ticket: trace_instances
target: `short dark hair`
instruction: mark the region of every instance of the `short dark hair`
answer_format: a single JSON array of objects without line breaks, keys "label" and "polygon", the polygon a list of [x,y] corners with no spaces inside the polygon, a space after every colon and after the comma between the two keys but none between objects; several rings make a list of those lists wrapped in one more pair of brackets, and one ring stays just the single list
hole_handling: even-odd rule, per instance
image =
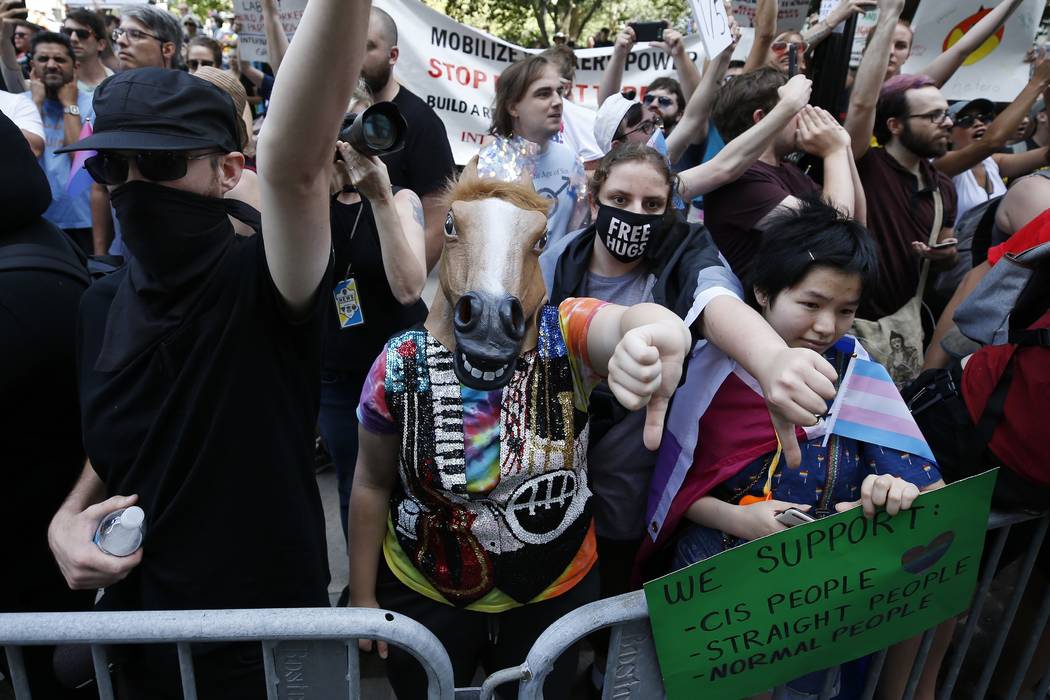
[{"label": "short dark hair", "polygon": [[187,55],[189,47],[196,46],[203,46],[212,52],[215,63],[215,67],[222,68],[222,47],[218,41],[206,36],[198,35],[191,39],[187,43]]},{"label": "short dark hair", "polygon": [[754,292],[756,288],[768,296],[771,305],[782,291],[800,283],[813,267],[827,267],[848,274],[859,274],[864,291],[871,289],[878,279],[878,257],[875,243],[865,226],[816,197],[801,200],[797,209],[786,210],[772,219],[762,235],[762,240],[753,261],[746,294],[749,302],[757,308]]},{"label": "short dark hair", "polygon": [[788,76],[776,68],[763,67],[754,71],[737,76],[720,88],[712,112],[715,124],[721,136],[727,143],[743,133],[754,125],[752,114],[760,108],[767,114],[779,103],[778,89],[788,82]]},{"label": "short dark hair", "polygon": [[929,76],[918,74],[900,74],[889,79],[882,85],[876,107],[875,121],[873,132],[877,142],[881,145],[885,145],[893,137],[887,122],[889,118],[901,119],[908,116],[909,107],[907,99],[908,91],[937,85]]},{"label": "short dark hair", "polygon": [[532,55],[520,59],[503,71],[496,86],[496,93],[493,111],[493,118],[490,133],[508,138],[513,135],[513,119],[508,111],[510,106],[522,100],[529,86],[542,76],[547,67],[555,64],[542,55]]},{"label": "short dark hair", "polygon": [[685,98],[679,81],[669,77],[659,77],[654,80],[647,86],[646,91],[659,90],[665,90],[671,93],[675,96],[679,114],[685,109]]},{"label": "short dark hair", "polygon": [[575,74],[577,62],[575,54],[572,49],[565,45],[555,45],[545,50],[539,54],[557,67],[562,78],[571,82],[575,82]]},{"label": "short dark hair", "polygon": [[63,34],[47,31],[42,31],[35,34],[30,41],[30,53],[35,55],[38,44],[59,44],[63,46],[73,62],[77,61],[69,38]]},{"label": "short dark hair", "polygon": [[104,41],[107,39],[105,22],[99,14],[93,11],[85,9],[76,9],[69,11],[66,15],[65,19],[71,20],[79,24],[89,27],[97,40]]}]

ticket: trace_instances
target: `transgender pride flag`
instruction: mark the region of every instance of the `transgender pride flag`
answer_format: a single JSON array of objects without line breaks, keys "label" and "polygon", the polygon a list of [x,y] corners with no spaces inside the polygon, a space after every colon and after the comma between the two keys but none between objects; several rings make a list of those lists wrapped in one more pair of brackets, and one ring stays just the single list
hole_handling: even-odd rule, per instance
[{"label": "transgender pride flag", "polygon": [[847,369],[838,393],[829,411],[827,431],[824,443],[826,445],[831,433],[892,449],[896,449],[936,461],[929,447],[886,369],[876,362],[853,357]]},{"label": "transgender pride flag", "polygon": [[[97,151],[74,151],[70,173],[67,181],[66,192],[69,197],[76,197],[88,190],[93,182],[92,178],[84,167],[86,159],[95,155]],[[89,120],[85,119],[78,140],[82,140],[93,134]]]}]

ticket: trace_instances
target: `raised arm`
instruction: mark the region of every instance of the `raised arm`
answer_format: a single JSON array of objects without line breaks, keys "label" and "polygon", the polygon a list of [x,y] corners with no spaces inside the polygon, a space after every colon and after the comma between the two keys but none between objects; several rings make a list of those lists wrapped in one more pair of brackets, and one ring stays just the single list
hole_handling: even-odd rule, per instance
[{"label": "raised arm", "polygon": [[756,70],[766,64],[770,47],[776,35],[776,27],[778,12],[778,0],[758,0],[754,22],[754,40],[742,72],[746,73]]},{"label": "raised arm", "polygon": [[796,75],[778,90],[780,98],[773,110],[741,135],[731,141],[711,160],[679,173],[681,197],[688,199],[702,195],[738,178],[755,162],[776,136],[807,103],[810,97],[812,82],[803,75]]},{"label": "raised arm", "polygon": [[727,70],[733,52],[739,39],[739,28],[731,18],[733,42],[713,60],[709,61],[697,88],[688,99],[684,112],[677,126],[667,139],[669,161],[675,164],[690,144],[703,142],[707,137],[710,114],[719,88]]},{"label": "raised arm", "polygon": [[893,33],[904,5],[903,0],[879,0],[879,16],[877,25],[869,36],[868,44],[856,75],[844,126],[849,134],[854,158],[858,161],[869,149],[874,125],[876,105],[888,64]]},{"label": "raised arm", "polygon": [[1004,0],[972,27],[953,45],[934,59],[923,71],[940,87],[948,81],[969,55],[983,44],[1009,17],[1023,2],[1023,0]]},{"label": "raised arm", "polygon": [[328,194],[334,139],[361,71],[371,0],[312,0],[306,9],[276,80],[267,116],[258,144],[258,171],[263,203],[262,213],[266,258],[274,284],[294,313],[306,311],[327,268],[331,247]]},{"label": "raised arm", "polygon": [[13,7],[11,3],[0,4],[0,74],[8,91],[15,93],[23,92],[29,89],[23,75],[21,67],[18,63],[13,43],[14,20],[18,18],[25,18],[27,10],[23,7]]},{"label": "raised arm", "polygon": [[289,43],[280,21],[278,4],[277,0],[263,0],[262,7],[269,62],[275,76],[278,71],[281,63],[288,50]]},{"label": "raised arm", "polygon": [[[1017,127],[1028,113],[1030,108],[1050,83],[1050,60],[1044,60],[1037,67],[1029,82],[1017,97],[994,119],[981,139],[972,142],[962,149],[951,151],[935,160],[936,167],[949,176],[954,176],[966,171],[986,158],[999,152],[1016,131]],[[1004,177],[1023,173],[1019,172],[1004,173]],[[1025,163],[1032,158],[1018,160],[1018,164]]]},{"label": "raised arm", "polygon": [[811,49],[827,38],[838,25],[847,20],[854,14],[862,14],[875,6],[874,0],[842,0],[829,12],[828,16],[802,32],[802,37]]},{"label": "raised arm", "polygon": [[419,299],[426,281],[423,208],[418,195],[405,188],[393,195],[386,166],[380,159],[360,155],[344,142],[340,141],[338,147],[342,158],[337,167],[345,168],[350,181],[371,204],[381,248],[384,271],[394,297],[402,304],[411,304]]},{"label": "raised arm", "polygon": [[636,41],[635,31],[629,26],[625,25],[621,30],[614,43],[612,55],[603,74],[599,85],[598,102],[599,106],[610,96],[620,91],[623,76],[626,66],[627,57],[630,53]]},{"label": "raised arm", "polygon": [[662,41],[656,42],[650,42],[650,46],[661,48],[673,59],[680,85],[686,100],[690,100],[701,81],[701,73],[686,51],[681,33],[674,29],[665,29]]}]

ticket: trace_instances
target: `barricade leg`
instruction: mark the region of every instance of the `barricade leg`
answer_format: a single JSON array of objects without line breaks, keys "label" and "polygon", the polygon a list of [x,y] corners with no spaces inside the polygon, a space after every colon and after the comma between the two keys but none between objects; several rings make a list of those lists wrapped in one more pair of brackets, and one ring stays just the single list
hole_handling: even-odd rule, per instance
[{"label": "barricade leg", "polygon": [[8,667],[17,700],[31,700],[31,693],[29,687],[27,673],[25,667],[23,655],[20,647],[14,645],[5,647],[6,654],[8,662]]},{"label": "barricade leg", "polygon": [[192,657],[189,643],[185,642],[181,642],[177,644],[177,650],[180,669],[180,676],[183,692],[184,700],[197,700],[197,696]]},{"label": "barricade leg", "polygon": [[108,661],[108,654],[105,646],[97,644],[91,644],[91,651],[95,672],[98,691],[101,700],[114,700],[114,695]]}]

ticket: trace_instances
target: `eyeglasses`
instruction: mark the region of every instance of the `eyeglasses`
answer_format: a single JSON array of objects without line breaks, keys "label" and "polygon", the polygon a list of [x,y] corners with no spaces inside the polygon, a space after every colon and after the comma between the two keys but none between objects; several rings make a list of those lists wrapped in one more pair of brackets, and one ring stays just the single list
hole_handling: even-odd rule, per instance
[{"label": "eyeglasses", "polygon": [[977,114],[968,114],[958,117],[953,120],[955,126],[963,128],[971,128],[978,120],[984,124],[989,124],[994,120],[995,116],[993,113],[981,113]]},{"label": "eyeglasses", "polygon": [[648,94],[643,98],[643,102],[646,106],[650,106],[655,100],[661,108],[668,108],[675,102],[674,98],[670,96],[659,96]]},{"label": "eyeglasses", "polygon": [[156,182],[162,182],[180,179],[186,175],[189,161],[200,160],[222,152],[216,151],[194,156],[189,156],[182,152],[166,151],[140,151],[131,156],[114,152],[101,151],[85,160],[84,167],[96,182],[106,185],[119,185],[127,181],[129,172],[129,160],[135,159],[139,173],[146,179]]},{"label": "eyeglasses", "polygon": [[85,41],[94,35],[92,31],[88,29],[83,29],[63,26],[59,29],[60,33],[68,37],[71,37],[75,34],[78,39],[82,41]]},{"label": "eyeglasses", "polygon": [[210,67],[214,67],[216,63],[212,60],[202,59],[203,60],[193,59],[188,59],[187,64],[190,70],[195,71],[199,67],[203,66]]},{"label": "eyeglasses", "polygon": [[648,136],[652,135],[656,129],[662,126],[662,120],[655,118],[644,121],[636,127],[625,132],[618,136],[614,136],[614,140],[625,140],[629,135],[639,131]]},{"label": "eyeglasses", "polygon": [[17,31],[13,33],[13,37],[16,38],[28,38],[32,36],[29,32],[17,32]]},{"label": "eyeglasses", "polygon": [[908,115],[906,119],[913,119],[918,118],[926,120],[932,124],[937,125],[941,124],[947,120],[951,120],[951,116],[948,110],[943,109],[926,113],[913,115]]},{"label": "eyeglasses", "polygon": [[775,54],[783,54],[787,52],[792,45],[796,46],[798,54],[804,54],[809,48],[809,44],[803,41],[795,42],[789,42],[780,41],[771,43],[770,48]]},{"label": "eyeglasses", "polygon": [[112,33],[112,38],[114,42],[118,41],[120,37],[126,34],[130,41],[137,42],[149,38],[165,43],[165,40],[155,35],[133,28],[123,29],[125,28],[115,28]]}]

